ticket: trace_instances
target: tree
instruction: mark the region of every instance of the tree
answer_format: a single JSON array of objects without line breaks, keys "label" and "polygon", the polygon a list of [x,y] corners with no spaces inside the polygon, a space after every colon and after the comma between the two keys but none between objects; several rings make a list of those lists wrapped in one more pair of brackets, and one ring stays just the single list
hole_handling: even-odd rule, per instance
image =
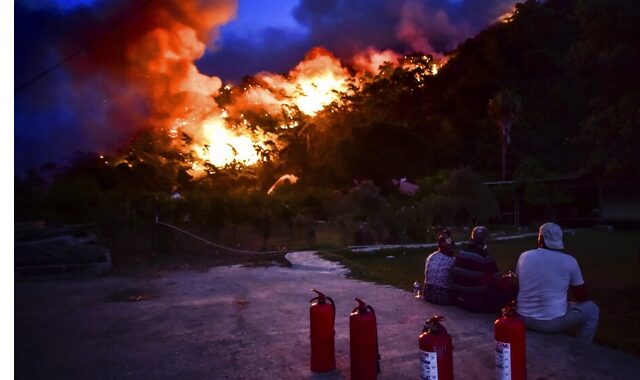
[{"label": "tree", "polygon": [[501,161],[502,165],[501,170],[501,177],[503,181],[506,180],[506,155],[507,147],[511,142],[511,130],[512,124],[518,113],[520,108],[520,102],[517,97],[508,90],[503,90],[490,99],[488,105],[488,113],[491,119],[496,123],[500,130],[501,156]]},{"label": "tree", "polygon": [[499,215],[499,203],[491,191],[484,183],[481,177],[475,173],[470,168],[466,167],[449,171],[442,171],[430,177],[423,178],[418,181],[421,189],[418,195],[421,199],[422,210],[432,224],[461,224],[468,225],[487,222],[491,218]]}]

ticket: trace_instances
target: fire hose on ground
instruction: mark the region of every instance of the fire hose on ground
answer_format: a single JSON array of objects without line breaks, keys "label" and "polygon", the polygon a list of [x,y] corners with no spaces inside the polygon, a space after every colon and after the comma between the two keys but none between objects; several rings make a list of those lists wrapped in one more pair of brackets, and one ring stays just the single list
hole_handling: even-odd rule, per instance
[{"label": "fire hose on ground", "polygon": [[287,253],[283,250],[273,251],[256,251],[242,250],[229,247],[215,243],[202,237],[185,230],[174,225],[164,222],[160,221],[156,216],[155,223],[172,229],[204,243],[226,251],[248,255],[276,255]]}]

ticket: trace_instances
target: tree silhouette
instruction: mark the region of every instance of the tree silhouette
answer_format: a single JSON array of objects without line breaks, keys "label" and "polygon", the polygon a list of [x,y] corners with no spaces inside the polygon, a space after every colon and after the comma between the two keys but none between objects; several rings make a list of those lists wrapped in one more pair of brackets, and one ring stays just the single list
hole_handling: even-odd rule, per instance
[{"label": "tree silhouette", "polygon": [[506,155],[507,147],[511,142],[511,128],[514,120],[520,109],[520,102],[517,97],[508,90],[503,90],[489,100],[488,107],[488,113],[491,119],[496,123],[500,130],[501,156],[501,176],[502,180],[506,180]]}]

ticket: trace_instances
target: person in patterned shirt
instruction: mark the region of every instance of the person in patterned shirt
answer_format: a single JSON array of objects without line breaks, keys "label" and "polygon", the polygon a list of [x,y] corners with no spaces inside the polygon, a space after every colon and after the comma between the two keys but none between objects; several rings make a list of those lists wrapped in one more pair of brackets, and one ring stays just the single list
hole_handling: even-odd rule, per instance
[{"label": "person in patterned shirt", "polygon": [[437,304],[454,304],[456,300],[453,291],[452,275],[451,271],[454,261],[455,242],[453,240],[449,230],[443,229],[439,234],[437,239],[438,249],[427,257],[425,262],[424,279],[424,287],[423,296],[426,302]]}]

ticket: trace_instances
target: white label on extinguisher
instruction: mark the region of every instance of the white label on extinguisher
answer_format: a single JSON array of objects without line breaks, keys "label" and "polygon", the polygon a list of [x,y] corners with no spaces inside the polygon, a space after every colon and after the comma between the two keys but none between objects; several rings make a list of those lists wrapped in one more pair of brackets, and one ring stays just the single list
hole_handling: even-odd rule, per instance
[{"label": "white label on extinguisher", "polygon": [[421,351],[421,356],[420,360],[421,364],[421,380],[437,380],[438,378],[437,356],[436,352]]},{"label": "white label on extinguisher", "polygon": [[497,380],[511,380],[511,352],[510,344],[502,342],[496,341],[496,362]]}]

